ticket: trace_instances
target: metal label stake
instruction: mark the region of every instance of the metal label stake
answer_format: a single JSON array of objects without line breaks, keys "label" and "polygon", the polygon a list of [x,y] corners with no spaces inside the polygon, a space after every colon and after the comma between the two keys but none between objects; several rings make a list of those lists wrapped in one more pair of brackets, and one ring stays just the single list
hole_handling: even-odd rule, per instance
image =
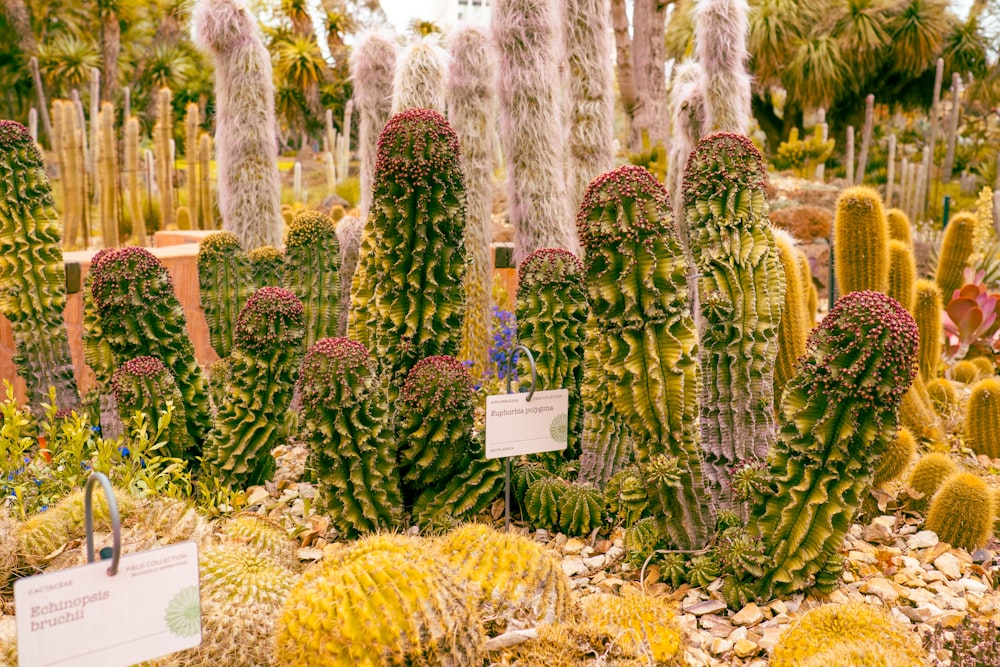
[{"label": "metal label stake", "polygon": [[[537,370],[535,361],[531,352],[528,348],[522,345],[517,345],[511,351],[506,364],[506,394],[512,394],[512,365],[518,352],[523,351],[527,356],[529,360],[532,377],[531,385],[528,390],[528,395],[525,400],[530,402],[537,387]],[[509,532],[511,500],[510,496],[511,486],[511,457],[505,457],[505,532]]]},{"label": "metal label stake", "polygon": [[121,530],[119,513],[112,486],[108,478],[103,473],[95,472],[90,477],[85,488],[85,525],[88,563],[93,563],[95,559],[92,495],[95,484],[100,483],[107,499],[112,528],[113,540],[113,546],[110,566],[107,574],[114,577],[117,573],[121,550]]}]

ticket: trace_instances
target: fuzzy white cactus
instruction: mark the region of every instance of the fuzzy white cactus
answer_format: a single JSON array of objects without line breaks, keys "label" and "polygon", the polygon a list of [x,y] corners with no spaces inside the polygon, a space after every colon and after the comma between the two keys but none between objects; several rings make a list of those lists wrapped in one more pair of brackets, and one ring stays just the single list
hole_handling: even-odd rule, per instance
[{"label": "fuzzy white cactus", "polygon": [[393,78],[392,114],[411,108],[429,108],[443,114],[445,110],[446,84],[448,65],[448,56],[436,35],[431,34],[414,40],[405,48],[396,65]]}]

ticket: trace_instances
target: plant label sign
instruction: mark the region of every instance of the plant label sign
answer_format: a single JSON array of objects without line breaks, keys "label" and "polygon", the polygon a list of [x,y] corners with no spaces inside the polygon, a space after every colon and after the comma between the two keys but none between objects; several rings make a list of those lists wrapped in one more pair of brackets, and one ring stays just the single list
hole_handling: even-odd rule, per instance
[{"label": "plant label sign", "polygon": [[15,588],[18,667],[122,667],[199,645],[201,640],[198,550],[195,542],[184,542],[154,550],[121,556],[116,576],[108,575],[110,560],[98,561],[83,566],[17,580]]},{"label": "plant label sign", "polygon": [[561,450],[567,447],[568,421],[568,389],[535,391],[529,402],[527,393],[521,393],[487,396],[485,428],[486,441],[485,446],[486,458],[490,459]]}]

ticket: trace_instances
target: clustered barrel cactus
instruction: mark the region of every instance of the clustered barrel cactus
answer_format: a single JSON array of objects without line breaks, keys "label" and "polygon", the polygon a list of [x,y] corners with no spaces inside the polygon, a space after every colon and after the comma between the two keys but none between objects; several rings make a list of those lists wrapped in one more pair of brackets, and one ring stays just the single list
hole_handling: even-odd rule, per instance
[{"label": "clustered barrel cactus", "polygon": [[201,304],[208,324],[210,343],[219,357],[228,357],[233,345],[233,334],[239,313],[252,291],[248,274],[249,262],[234,234],[224,231],[208,235],[200,242],[197,260]]},{"label": "clustered barrel cactus", "polygon": [[333,222],[328,216],[316,211],[307,211],[296,215],[289,228],[286,243],[284,271],[284,287],[294,293],[304,306],[305,330],[304,344],[307,349],[320,339],[337,335],[339,322],[340,296],[339,272],[340,264],[340,249]]},{"label": "clustered barrel cactus", "polygon": [[273,475],[275,464],[271,451],[282,438],[283,418],[291,402],[295,378],[302,352],[303,324],[303,305],[291,291],[275,287],[264,287],[253,293],[239,314],[234,335],[234,343],[226,378],[224,397],[218,411],[206,460],[207,467],[225,483],[245,486],[263,483]]},{"label": "clustered barrel cactus", "polygon": [[151,431],[155,432],[160,417],[166,410],[168,400],[172,405],[172,414],[167,437],[167,443],[163,453],[174,458],[190,458],[190,443],[185,426],[185,407],[179,390],[170,372],[158,358],[147,356],[127,360],[114,373],[112,386],[122,422],[128,423],[133,413],[137,411],[145,414]]}]

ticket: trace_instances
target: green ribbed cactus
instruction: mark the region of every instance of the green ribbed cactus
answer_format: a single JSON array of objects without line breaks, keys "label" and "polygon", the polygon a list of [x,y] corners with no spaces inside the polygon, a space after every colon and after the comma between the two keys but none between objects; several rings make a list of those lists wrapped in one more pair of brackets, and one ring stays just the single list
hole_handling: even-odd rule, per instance
[{"label": "green ribbed cactus", "polygon": [[993,534],[994,514],[995,508],[991,489],[985,481],[977,475],[970,473],[959,473],[947,479],[933,497],[926,519],[926,528],[935,532],[941,540],[971,553],[986,545]]},{"label": "green ribbed cactus", "polygon": [[777,334],[777,352],[774,371],[774,397],[778,403],[785,386],[795,374],[795,363],[806,352],[806,341],[812,325],[812,317],[808,312],[808,290],[810,286],[804,282],[799,257],[800,252],[795,248],[795,240],[788,232],[774,228],[773,233],[780,261],[785,273],[785,282],[784,307]]},{"label": "green ribbed cactus", "polygon": [[512,467],[511,477],[512,491],[519,506],[523,508],[526,492],[530,485],[536,481],[552,476],[550,472],[538,462],[523,460],[517,460]]},{"label": "green ribbed cactus", "polygon": [[228,381],[228,375],[231,364],[231,360],[227,357],[218,359],[209,367],[209,392],[212,404],[217,409],[225,401],[226,385]]},{"label": "green ribbed cactus", "polygon": [[941,290],[942,298],[945,303],[951,300],[954,292],[964,284],[963,273],[968,264],[969,257],[976,251],[974,242],[977,224],[977,218],[972,214],[965,211],[956,215],[950,219],[942,240],[935,276],[935,281]]},{"label": "green ribbed cactus", "polygon": [[622,417],[615,411],[607,381],[604,360],[610,357],[610,346],[602,336],[595,315],[591,312],[587,320],[584,353],[584,370],[581,397],[583,412],[583,422],[581,436],[580,481],[603,486],[628,462],[630,455],[628,438]]},{"label": "green ribbed cactus", "polygon": [[407,372],[419,359],[436,355],[457,355],[460,348],[465,295],[464,278],[466,255],[464,248],[465,218],[465,197],[457,137],[440,113],[425,109],[410,109],[391,117],[379,138],[371,214],[372,239],[378,250],[374,285],[376,314],[373,335],[378,358],[385,369],[391,404]]},{"label": "green ribbed cactus", "polygon": [[602,525],[604,520],[604,500],[600,491],[588,485],[578,484],[571,484],[564,492],[559,502],[559,526],[563,533],[572,536],[586,536]]},{"label": "green ribbed cactus", "polygon": [[248,546],[259,553],[275,559],[279,564],[292,570],[298,569],[299,563],[297,553],[298,541],[290,537],[288,533],[281,525],[262,516],[248,512],[242,512],[224,522],[220,529],[227,542]]},{"label": "green ribbed cactus", "polygon": [[186,428],[184,403],[174,378],[160,360],[154,357],[145,356],[127,360],[114,373],[112,385],[120,417],[127,425],[135,411],[145,413],[150,430],[155,432],[161,415],[166,412],[168,400],[172,405],[172,417],[166,437],[166,445],[161,454],[177,458],[191,458],[190,443]]},{"label": "green ribbed cactus", "polygon": [[977,454],[982,454],[994,459],[1000,458],[1000,378],[990,377],[979,381],[974,385],[968,403],[964,429],[965,444]]},{"label": "green ribbed cactus", "polygon": [[247,255],[248,270],[252,284],[256,288],[271,286],[276,287],[282,286],[284,278],[284,256],[281,251],[271,246],[265,246],[251,250]]},{"label": "green ribbed cactus", "polygon": [[[566,450],[537,455],[553,471],[563,460],[573,460],[580,457],[580,440],[583,424],[583,407],[580,399],[584,370],[584,346],[588,316],[587,293],[583,281],[583,265],[571,252],[561,249],[539,249],[530,254],[521,265],[518,272],[518,287],[515,308],[518,342],[528,348],[536,361],[538,387],[546,390],[567,389],[569,393],[569,407]],[[522,367],[520,378],[525,376],[526,368]]]},{"label": "green ribbed cactus", "polygon": [[763,539],[768,560],[763,575],[758,580],[758,589],[763,597],[805,589],[839,547],[870,484],[872,470],[896,431],[897,409],[916,372],[917,329],[912,317],[898,303],[881,293],[865,291],[845,294],[810,337],[807,355],[800,361],[798,374],[787,386],[781,405],[781,431],[769,461],[770,483],[756,495],[751,526]]},{"label": "green ribbed cactus", "polygon": [[213,233],[204,237],[199,246],[197,260],[200,297],[209,331],[210,344],[220,357],[227,357],[232,352],[234,332],[238,315],[253,290],[248,269],[248,261],[235,235],[227,231]]},{"label": "green ribbed cactus", "polygon": [[82,342],[85,362],[94,372],[99,388],[103,391],[109,391],[113,373],[117,365],[111,346],[104,337],[100,314],[97,308],[92,295],[92,288],[94,277],[94,267],[102,261],[114,249],[101,249],[92,257],[90,269],[87,273],[83,283],[82,306]]},{"label": "green ribbed cactus", "polygon": [[606,505],[610,513],[618,523],[627,528],[639,521],[647,510],[649,501],[644,477],[636,467],[630,466],[618,472],[610,478],[604,492]]},{"label": "green ribbed cactus", "polygon": [[283,438],[283,420],[291,402],[296,372],[302,355],[303,311],[301,303],[292,292],[276,287],[264,287],[254,292],[240,312],[236,325],[224,399],[218,407],[215,426],[212,432],[205,464],[226,484],[244,486],[262,484],[273,475],[275,464],[271,451]]},{"label": "green ribbed cactus", "polygon": [[888,253],[889,233],[881,197],[876,190],[862,185],[844,190],[838,197],[834,225],[835,278],[838,295],[845,295],[850,292],[867,290],[885,293],[888,289],[889,271],[889,258]]},{"label": "green ribbed cactus", "polygon": [[374,230],[370,215],[362,229],[358,252],[358,259],[351,282],[349,310],[347,324],[347,337],[360,343],[368,349],[373,349],[375,318],[377,314],[374,301],[375,295],[376,267],[378,248],[374,239]]},{"label": "green ribbed cactus", "polygon": [[624,547],[627,561],[634,566],[641,567],[662,545],[656,518],[651,516],[643,518],[636,522],[626,530],[624,540]]},{"label": "green ribbed cactus", "polygon": [[900,427],[892,440],[886,448],[879,459],[872,478],[872,486],[877,488],[885,486],[889,482],[899,478],[906,469],[916,452],[917,448],[916,439],[910,430],[904,427]]},{"label": "green ribbed cactus", "polygon": [[164,265],[146,249],[135,247],[113,249],[90,268],[94,274],[90,292],[99,315],[104,338],[116,359],[127,359],[143,356],[152,356],[161,359],[173,376],[184,400],[184,410],[188,435],[192,440],[191,453],[198,456],[208,436],[211,420],[206,378],[196,360],[183,309],[176,296],[172,280]]},{"label": "green ribbed cactus", "polygon": [[914,317],[920,333],[919,366],[921,378],[927,383],[937,378],[937,371],[941,361],[942,335],[942,315],[943,307],[941,290],[934,281],[926,280],[917,280],[915,284]]},{"label": "green ribbed cactus", "polygon": [[529,522],[536,527],[550,528],[559,524],[559,510],[562,499],[569,487],[568,483],[561,478],[550,476],[535,481],[528,486],[524,496],[524,511]]},{"label": "green ribbed cactus", "polygon": [[945,452],[930,452],[920,457],[912,470],[908,485],[924,497],[914,504],[919,507],[927,504],[947,478],[958,472],[958,468],[953,459]]},{"label": "green ribbed cactus", "polygon": [[906,213],[897,208],[890,208],[885,213],[889,230],[889,236],[891,240],[897,240],[903,242],[909,246],[912,246],[912,228],[910,220]]},{"label": "green ribbed cactus", "polygon": [[388,404],[380,386],[374,363],[362,344],[344,338],[329,338],[318,341],[307,353],[302,363],[298,384],[302,397],[302,425],[300,434],[311,450],[311,458],[325,506],[338,530],[343,534],[352,535],[393,527],[400,519],[401,501],[396,465],[397,452],[388,421]]},{"label": "green ribbed cactus", "polygon": [[911,313],[915,311],[916,293],[916,264],[911,246],[903,241],[893,239],[889,241],[889,281],[887,294],[896,300]]},{"label": "green ribbed cactus", "polygon": [[595,179],[587,190],[577,221],[581,242],[586,249],[585,264],[589,299],[598,323],[600,335],[608,341],[608,356],[604,360],[613,405],[629,427],[640,463],[660,453],[676,456],[683,473],[672,494],[657,494],[657,498],[670,498],[666,506],[651,508],[665,534],[681,548],[695,548],[705,545],[712,520],[704,494],[696,428],[698,386],[697,333],[686,299],[688,266],[673,233],[668,194],[646,169],[626,165]]},{"label": "green ribbed cactus", "polygon": [[79,400],[63,313],[66,302],[65,279],[60,236],[60,227],[42,157],[27,129],[16,122],[4,120],[0,122],[0,311],[11,323],[15,348],[14,361],[18,374],[25,379],[30,403],[41,414],[41,405],[48,400],[48,387],[55,387],[57,404],[62,407],[75,407]]},{"label": "green ribbed cactus", "polygon": [[305,335],[304,344],[307,349],[322,338],[334,337],[338,334],[340,287],[339,281],[340,253],[339,245],[332,219],[317,211],[306,211],[296,215],[289,227],[286,241],[284,275],[284,287],[292,291],[302,302],[305,313]]},{"label": "green ribbed cactus", "polygon": [[721,132],[701,139],[689,158],[683,177],[683,194],[691,251],[699,272],[698,290],[701,313],[700,332],[702,382],[700,401],[701,448],[705,454],[705,474],[714,502],[730,509],[742,506],[733,493],[731,475],[734,467],[764,461],[775,436],[773,386],[779,324],[785,301],[785,275],[771,230],[765,190],[766,176],[761,155],[746,136]]}]

